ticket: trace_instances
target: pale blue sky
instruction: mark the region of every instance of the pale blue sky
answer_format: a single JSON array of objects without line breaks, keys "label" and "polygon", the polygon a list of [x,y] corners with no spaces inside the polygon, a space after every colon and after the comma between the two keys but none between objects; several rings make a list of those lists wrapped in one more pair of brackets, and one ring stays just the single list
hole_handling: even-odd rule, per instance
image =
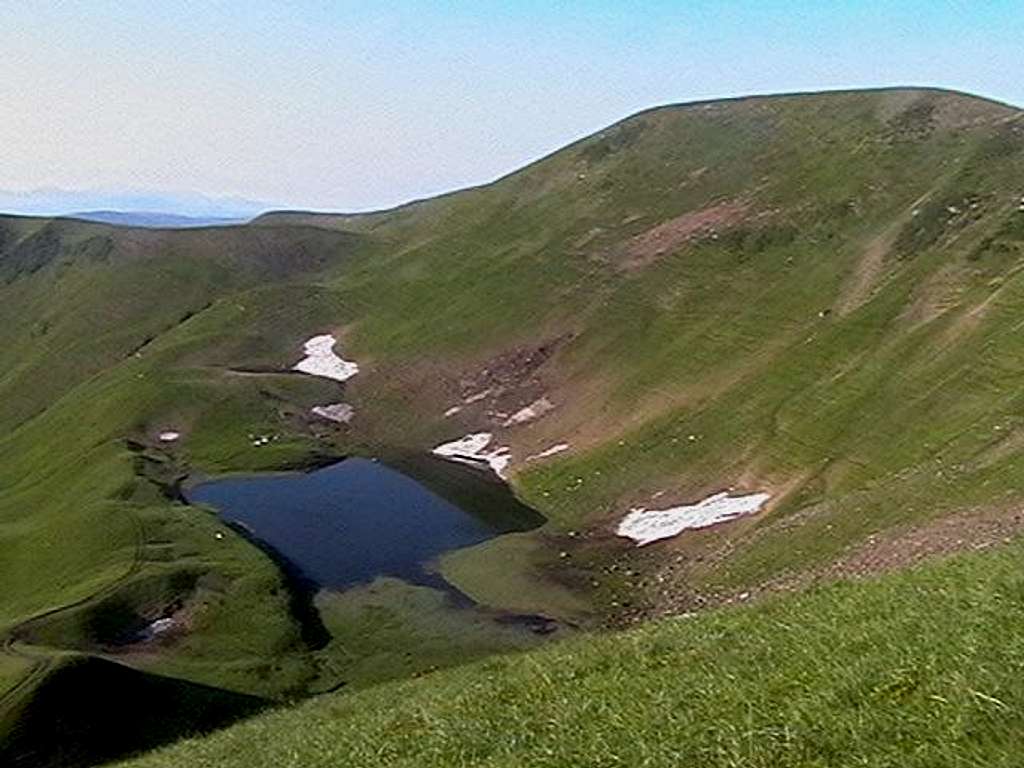
[{"label": "pale blue sky", "polygon": [[0,26],[0,189],[122,187],[238,195],[296,207],[354,209],[383,206],[491,179],[620,118],[654,104],[740,94],[904,84],[946,86],[1024,105],[1024,4],[1021,0],[865,2],[788,1],[597,2],[491,2],[362,2],[231,0],[6,0]]}]

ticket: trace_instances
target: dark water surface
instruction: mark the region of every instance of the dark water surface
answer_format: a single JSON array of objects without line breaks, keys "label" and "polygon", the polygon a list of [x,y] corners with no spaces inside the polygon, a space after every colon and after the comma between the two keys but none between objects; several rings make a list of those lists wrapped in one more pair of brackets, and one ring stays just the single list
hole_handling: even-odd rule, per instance
[{"label": "dark water surface", "polygon": [[[186,491],[187,500],[215,507],[224,521],[239,525],[301,572],[308,581],[326,588],[344,588],[372,581],[379,576],[390,576],[421,585],[450,588],[429,566],[441,553],[476,544],[501,534],[532,529],[543,523],[543,516],[514,500],[509,492],[503,501],[493,490],[479,496],[479,504],[471,503],[475,480],[447,495],[460,500],[459,507],[409,477],[380,463],[354,457],[315,472],[248,476],[204,482]],[[444,487],[452,489],[451,476],[447,477]]]}]

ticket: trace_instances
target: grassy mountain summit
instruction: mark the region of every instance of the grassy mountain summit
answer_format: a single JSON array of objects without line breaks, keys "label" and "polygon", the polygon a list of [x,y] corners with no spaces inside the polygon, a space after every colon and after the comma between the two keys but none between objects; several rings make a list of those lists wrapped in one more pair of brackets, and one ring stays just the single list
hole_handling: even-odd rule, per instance
[{"label": "grassy mountain summit", "polygon": [[[173,494],[181,476],[309,466],[324,456],[369,455],[397,463],[470,433],[488,432],[511,456],[507,477],[516,493],[549,518],[546,527],[453,553],[439,564],[446,578],[485,607],[555,616],[586,627],[616,626],[833,578],[889,570],[933,554],[997,544],[1020,528],[1023,345],[1017,327],[1024,290],[1024,112],[951,91],[897,89],[752,98],[657,108],[629,118],[492,184],[370,215],[269,214],[246,226],[180,231],[139,230],[70,221],[10,218],[0,221],[0,502],[0,628],[7,640],[0,662],[0,733],[34,712],[32,694],[87,656],[194,684],[277,701],[347,683],[366,686],[506,649],[503,638],[479,637],[464,649],[398,665],[372,643],[344,655],[373,612],[334,598],[317,604],[336,641],[323,649],[306,644],[280,573],[260,550]],[[770,647],[781,622],[810,626],[794,637],[837,653],[808,680],[831,703],[822,710],[852,736],[835,749],[869,749],[866,727],[850,713],[867,700],[844,696],[839,672],[861,651],[841,638],[851,615],[868,614],[861,647],[878,654],[878,686],[901,660],[879,650],[882,614],[902,615],[907,637],[939,622],[913,595],[972,581],[979,606],[1007,603],[1007,617],[974,627],[984,642],[1013,628],[1012,550],[869,585],[672,623],[448,672],[389,688],[319,699],[303,708],[325,739],[360,727],[355,707],[409,694],[409,733],[437,716],[452,740],[436,744],[436,764],[562,754],[533,727],[521,754],[475,742],[465,712],[442,708],[442,691],[463,686],[516,703],[536,668],[553,702],[575,689],[572,656],[584,658],[595,706],[614,708],[618,678],[632,669],[686,713],[674,681],[646,669],[664,655],[666,669],[707,657],[738,634],[772,666],[797,646]],[[771,494],[765,512],[638,549],[612,533],[627,511],[695,502],[723,488]],[[333,332],[360,369],[342,393],[356,414],[346,427],[310,419],[309,408],[339,396],[331,382],[286,375],[310,335]],[[118,653],[105,632],[124,618],[144,618],[177,602],[189,608],[190,631],[155,650]],[[923,708],[927,677],[963,650],[965,686],[981,662],[960,634],[930,667],[907,641],[908,698]],[[764,710],[787,696],[785,678],[761,677],[736,653],[722,661]],[[949,699],[943,725],[966,745],[974,738],[966,708],[986,698]],[[393,584],[413,611],[390,616],[400,635],[439,608]],[[188,745],[211,764],[227,764],[231,731],[207,746]],[[790,764],[826,764],[797,731]],[[738,759],[735,749],[707,741],[710,765]],[[295,729],[287,712],[241,730]],[[313,745],[301,765],[338,756]],[[1021,702],[977,687],[1011,711]],[[157,435],[173,428],[182,439],[168,448]],[[563,716],[590,717],[578,701]],[[685,685],[711,685],[691,669]],[[253,434],[278,437],[271,445],[254,445]],[[693,706],[717,718],[711,698]],[[786,764],[771,750],[757,764]],[[809,621],[819,607],[836,621]]]}]

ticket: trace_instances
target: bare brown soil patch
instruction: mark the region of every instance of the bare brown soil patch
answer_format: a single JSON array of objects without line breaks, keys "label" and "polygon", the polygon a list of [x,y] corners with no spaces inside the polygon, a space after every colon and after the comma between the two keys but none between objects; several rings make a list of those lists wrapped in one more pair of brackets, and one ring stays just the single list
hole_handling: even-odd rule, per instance
[{"label": "bare brown soil patch", "polygon": [[939,270],[925,281],[918,289],[909,305],[901,316],[901,320],[912,328],[927,324],[959,305],[963,289],[962,271],[958,266],[954,265]]},{"label": "bare brown soil patch", "polygon": [[847,315],[866,303],[879,283],[884,269],[886,257],[892,248],[899,231],[899,227],[891,227],[870,242],[864,250],[856,269],[845,286],[837,305],[839,316]]},{"label": "bare brown soil patch", "polygon": [[869,301],[883,280],[887,257],[891,251],[904,225],[927,200],[932,195],[934,190],[930,190],[914,201],[904,214],[867,244],[856,268],[844,286],[836,307],[839,315],[846,315],[854,311]]},{"label": "bare brown soil patch", "polygon": [[989,313],[996,305],[1007,283],[1005,279],[1001,284],[994,288],[988,297],[958,315],[944,332],[940,342],[942,346],[949,346],[959,341],[964,337],[969,335],[978,329]]},{"label": "bare brown soil patch", "polygon": [[[474,415],[474,421],[479,422],[481,415],[495,426],[509,426],[508,420],[522,409],[541,400],[549,395],[551,385],[542,374],[542,370],[562,346],[572,340],[573,334],[567,333],[533,345],[521,345],[510,349],[468,369],[458,380],[455,387],[458,399],[452,406],[455,412]],[[557,404],[547,401],[546,411]]]},{"label": "bare brown soil patch", "polygon": [[490,359],[476,370],[462,377],[459,384],[463,397],[468,399],[483,391],[489,390],[493,391],[513,386],[518,386],[537,378],[537,370],[547,362],[558,348],[568,338],[560,337],[534,346],[523,345],[504,352]]},{"label": "bare brown soil patch", "polygon": [[931,558],[950,555],[963,551],[984,549],[1002,543],[1007,543],[1024,529],[1024,513],[1015,508],[996,512],[983,512],[973,511],[944,518],[916,527],[903,527],[870,537],[847,555],[831,565],[815,573],[815,579],[859,578],[911,567]]},{"label": "bare brown soil patch", "polygon": [[626,244],[624,267],[628,269],[640,269],[664,254],[670,253],[686,243],[700,239],[715,237],[720,231],[740,222],[749,209],[749,203],[741,200],[728,200],[695,211],[691,211],[663,222],[654,227],[631,238]]},{"label": "bare brown soil patch", "polygon": [[827,565],[753,585],[735,593],[721,594],[702,592],[689,583],[697,571],[713,568],[728,559],[735,537],[719,542],[718,550],[707,548],[701,553],[691,547],[662,553],[662,566],[645,578],[648,589],[646,606],[623,613],[620,623],[635,623],[652,617],[685,614],[711,607],[749,601],[774,593],[799,591],[815,585],[846,579],[866,578],[917,566],[928,561],[970,551],[979,551],[1008,543],[1024,532],[1024,511],[1017,506],[998,509],[972,509],[914,526],[900,526],[869,536],[866,540],[850,546],[844,554]]}]

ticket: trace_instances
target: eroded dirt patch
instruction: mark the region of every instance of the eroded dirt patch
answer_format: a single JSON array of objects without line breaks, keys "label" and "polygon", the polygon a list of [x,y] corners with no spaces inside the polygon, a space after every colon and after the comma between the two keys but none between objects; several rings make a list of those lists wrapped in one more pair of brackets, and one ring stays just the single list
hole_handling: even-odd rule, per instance
[{"label": "eroded dirt patch", "polygon": [[554,408],[554,403],[547,399],[548,387],[541,374],[541,369],[563,345],[573,338],[573,334],[566,334],[535,345],[527,345],[516,347],[492,358],[461,377],[458,383],[458,402],[452,403],[444,414],[446,418],[465,411],[477,416],[481,414],[496,427],[507,427],[536,420]]},{"label": "eroded dirt patch", "polygon": [[623,265],[626,269],[640,269],[663,255],[669,253],[690,242],[707,238],[715,238],[723,230],[743,219],[750,207],[746,200],[727,200],[695,211],[691,211],[663,222],[654,227],[631,238],[626,244]]},{"label": "eroded dirt patch", "polygon": [[1002,509],[973,509],[914,526],[899,526],[870,536],[852,545],[839,557],[830,563],[800,573],[786,575],[728,593],[702,591],[691,584],[695,571],[707,569],[727,560],[731,547],[697,556],[667,552],[659,568],[648,569],[642,581],[648,589],[643,606],[624,612],[618,622],[629,624],[660,616],[681,615],[711,607],[749,601],[769,594],[798,591],[813,585],[848,579],[866,578],[916,566],[927,561],[970,551],[978,551],[1008,543],[1024,532],[1024,511],[1015,506]]}]

